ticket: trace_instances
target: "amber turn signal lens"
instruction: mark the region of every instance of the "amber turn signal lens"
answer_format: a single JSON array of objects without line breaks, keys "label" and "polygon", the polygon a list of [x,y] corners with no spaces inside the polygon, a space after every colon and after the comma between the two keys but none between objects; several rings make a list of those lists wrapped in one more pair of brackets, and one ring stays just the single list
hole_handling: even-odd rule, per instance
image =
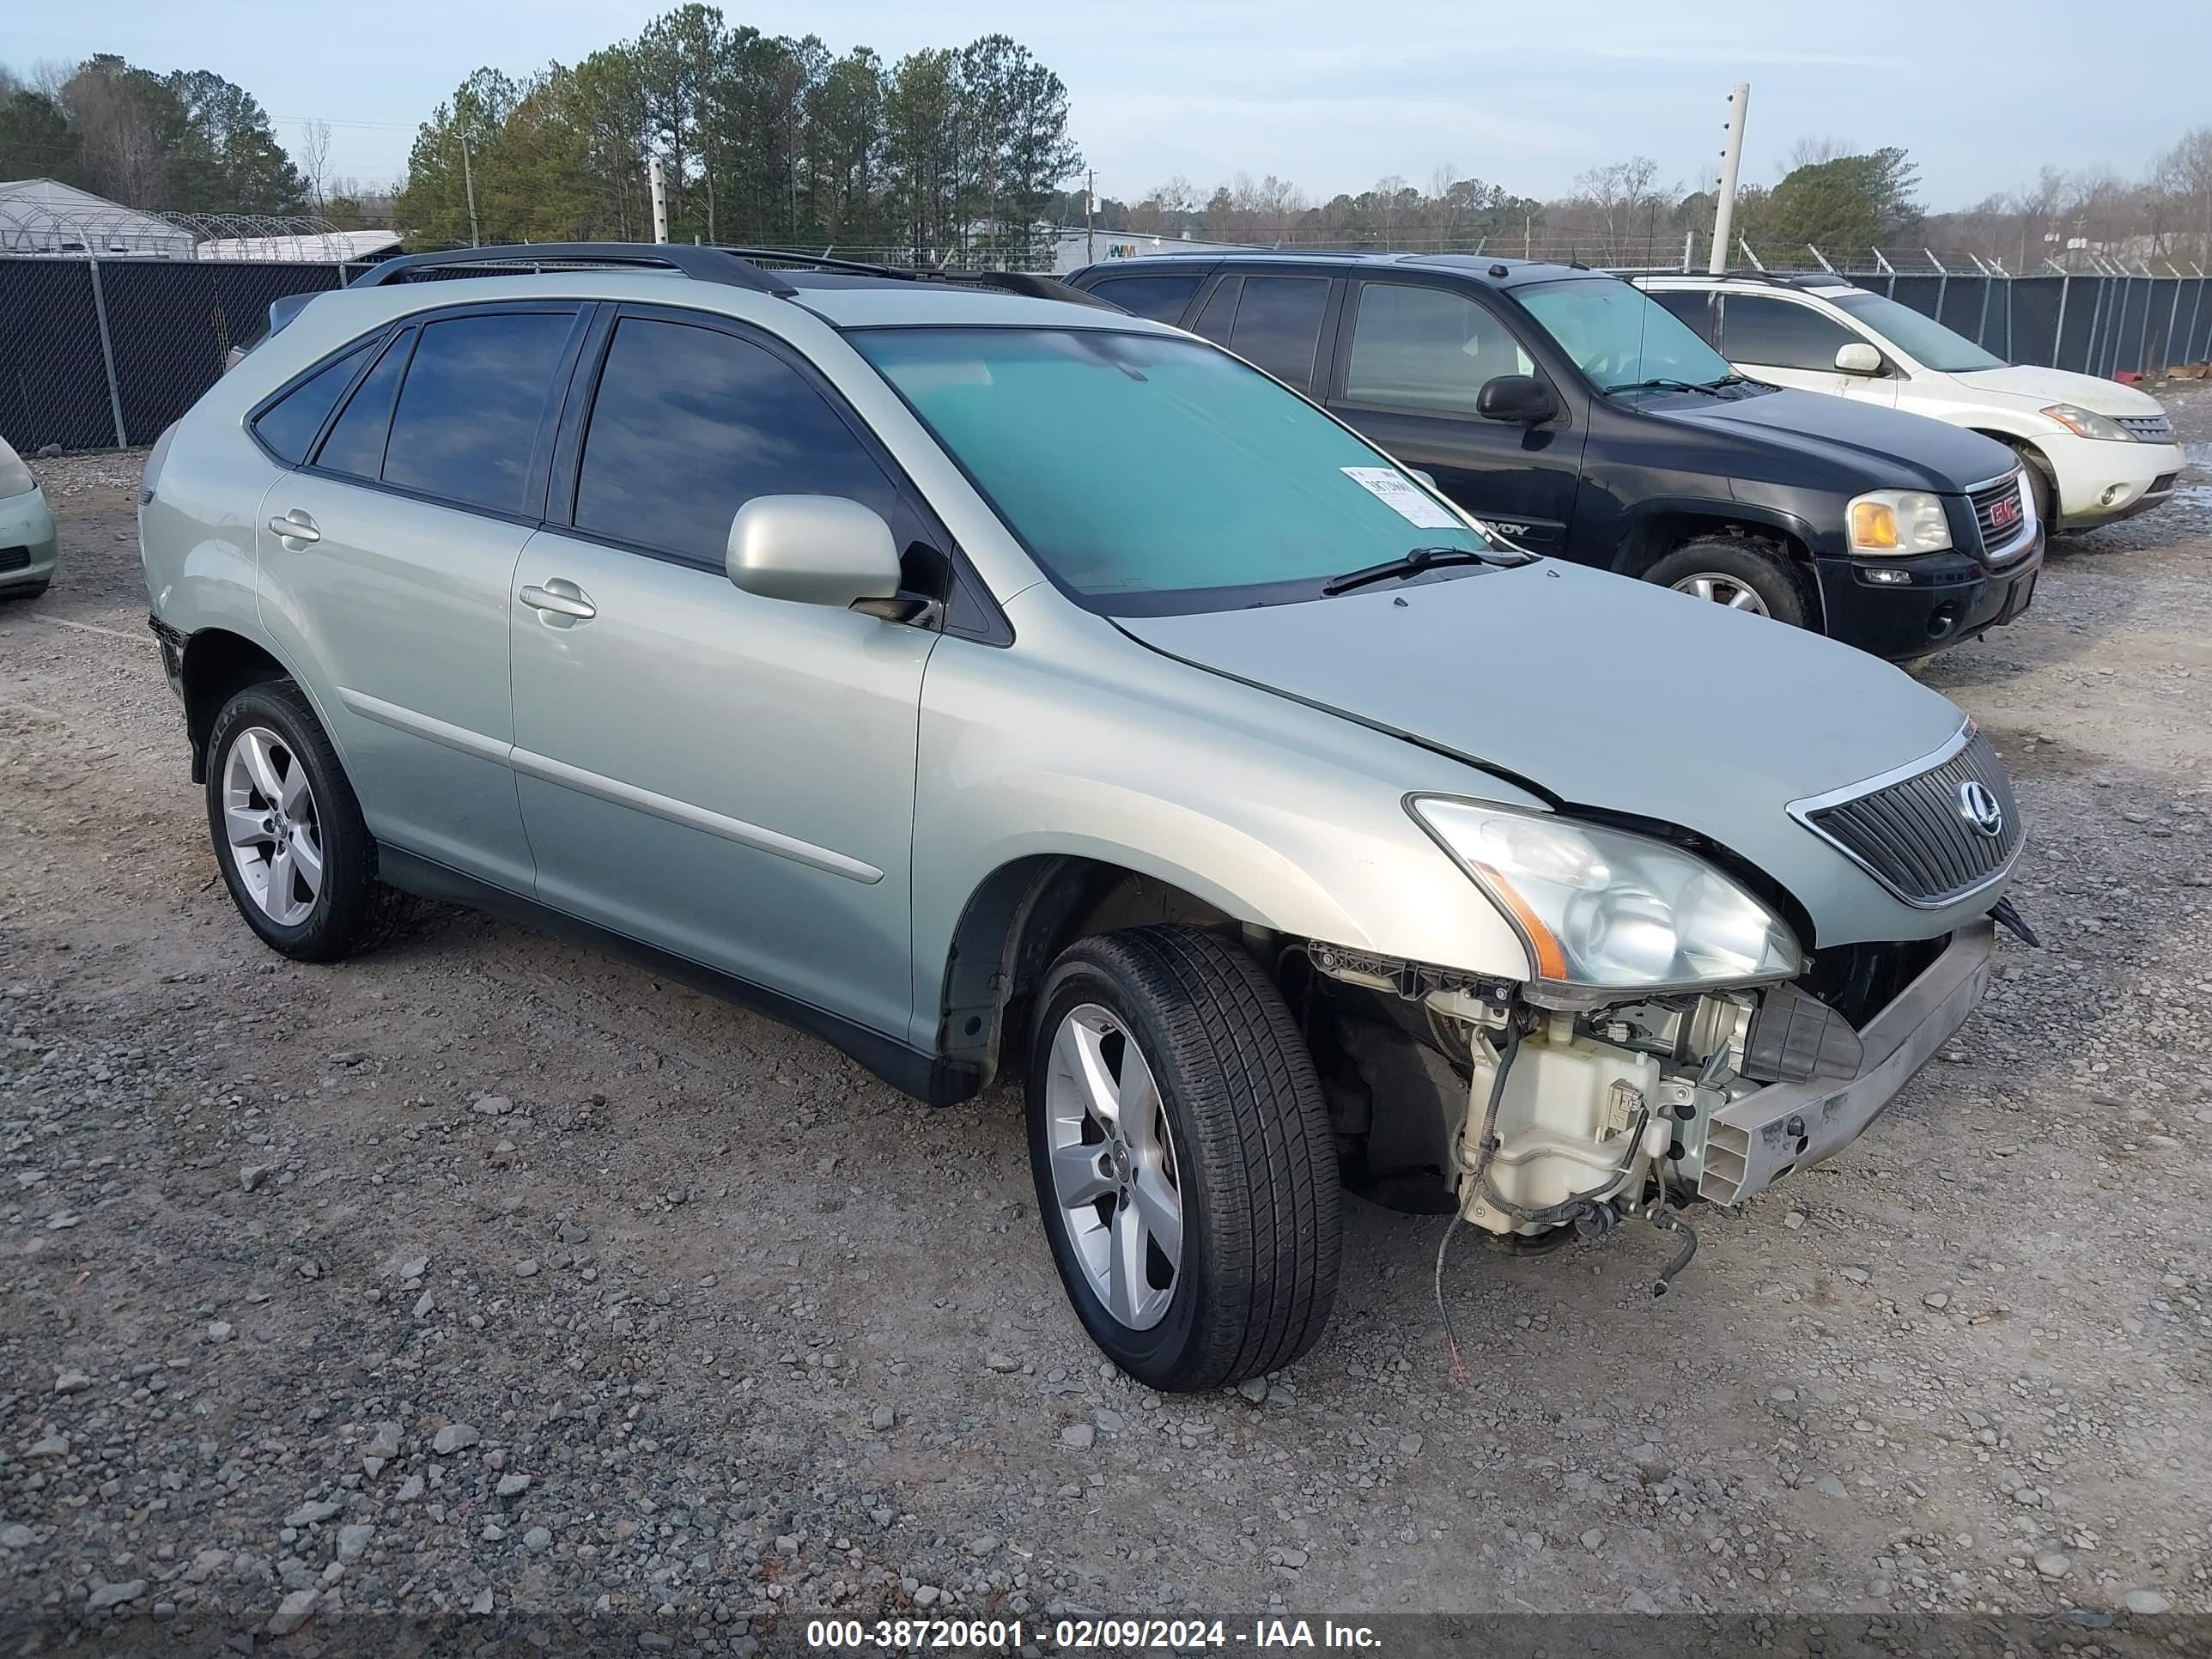
[{"label": "amber turn signal lens", "polygon": [[1900,545],[1897,514],[1890,504],[1876,501],[1859,501],[1851,506],[1850,540],[1854,547],[1860,549],[1896,549]]}]

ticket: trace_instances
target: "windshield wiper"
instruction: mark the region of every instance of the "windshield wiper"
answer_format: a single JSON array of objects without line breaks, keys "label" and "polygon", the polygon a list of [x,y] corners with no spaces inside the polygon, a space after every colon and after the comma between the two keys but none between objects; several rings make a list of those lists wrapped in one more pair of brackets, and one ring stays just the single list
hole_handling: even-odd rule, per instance
[{"label": "windshield wiper", "polygon": [[1421,546],[1412,549],[1395,558],[1339,575],[1322,584],[1322,594],[1331,597],[1379,581],[1414,576],[1435,568],[1468,564],[1510,568],[1533,562],[1534,556],[1514,550],[1447,546]]},{"label": "windshield wiper", "polygon": [[1602,391],[1608,396],[1617,393],[1648,390],[1663,390],[1700,392],[1713,396],[1720,396],[1718,386],[1727,382],[1705,383],[1692,383],[1674,379],[1656,378],[1605,386]]}]

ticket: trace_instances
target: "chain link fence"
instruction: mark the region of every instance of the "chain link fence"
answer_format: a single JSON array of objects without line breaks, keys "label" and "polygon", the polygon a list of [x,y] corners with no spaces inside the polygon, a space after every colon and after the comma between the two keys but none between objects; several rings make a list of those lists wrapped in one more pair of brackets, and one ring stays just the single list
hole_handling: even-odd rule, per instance
[{"label": "chain link fence", "polygon": [[56,444],[65,449],[93,449],[149,443],[220,377],[229,349],[256,338],[265,326],[269,304],[283,295],[342,287],[357,268],[334,264],[148,258],[0,258],[0,435],[23,453]]},{"label": "chain link fence", "polygon": [[[0,257],[0,436],[27,454],[46,446],[88,450],[149,443],[220,377],[228,349],[258,337],[273,299],[345,285],[359,266],[282,262]],[[2013,276],[1996,272],[1905,270],[1886,258],[1838,262],[1831,269],[1939,321],[2008,362],[2071,369],[2107,378],[2130,373],[2155,380],[2173,368],[2212,362],[2212,276],[2113,273]],[[1583,261],[1614,270],[1680,270],[1680,258],[1668,261]],[[891,249],[838,250],[834,257],[880,258]],[[1851,270],[1859,263],[1891,267]]]}]

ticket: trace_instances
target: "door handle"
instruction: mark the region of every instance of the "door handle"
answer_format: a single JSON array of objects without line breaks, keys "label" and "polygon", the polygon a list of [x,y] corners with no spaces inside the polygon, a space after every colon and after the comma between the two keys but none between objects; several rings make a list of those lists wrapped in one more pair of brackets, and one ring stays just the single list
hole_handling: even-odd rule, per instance
[{"label": "door handle", "polygon": [[273,516],[268,520],[268,527],[283,540],[304,544],[319,541],[319,532],[311,517],[302,510],[293,509],[283,514]]},{"label": "door handle", "polygon": [[550,625],[563,627],[596,617],[596,607],[583,591],[574,583],[556,577],[541,585],[527,585],[521,589],[519,597],[523,604],[542,612],[543,620]]}]

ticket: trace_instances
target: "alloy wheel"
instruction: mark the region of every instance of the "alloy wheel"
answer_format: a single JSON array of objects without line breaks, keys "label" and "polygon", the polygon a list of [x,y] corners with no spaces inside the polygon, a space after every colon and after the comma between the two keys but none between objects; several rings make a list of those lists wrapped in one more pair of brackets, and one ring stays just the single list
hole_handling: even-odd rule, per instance
[{"label": "alloy wheel", "polygon": [[1754,589],[1735,577],[1716,572],[1703,572],[1685,576],[1672,585],[1673,591],[1756,615],[1769,615],[1768,607]]},{"label": "alloy wheel", "polygon": [[1097,1004],[1082,1004],[1066,1013],[1053,1041],[1045,1097],[1051,1182],[1074,1253],[1090,1287],[1115,1322],[1131,1330],[1149,1329],[1165,1317],[1173,1299],[1182,1259],[1183,1217],[1173,1136],[1158,1083],[1128,1030],[1112,1012]]},{"label": "alloy wheel", "polygon": [[315,799],[303,764],[287,742],[270,727],[256,726],[242,731],[230,746],[225,763],[222,797],[225,836],[240,882],[259,908],[282,927],[299,926],[311,915],[325,880],[325,859]]}]

